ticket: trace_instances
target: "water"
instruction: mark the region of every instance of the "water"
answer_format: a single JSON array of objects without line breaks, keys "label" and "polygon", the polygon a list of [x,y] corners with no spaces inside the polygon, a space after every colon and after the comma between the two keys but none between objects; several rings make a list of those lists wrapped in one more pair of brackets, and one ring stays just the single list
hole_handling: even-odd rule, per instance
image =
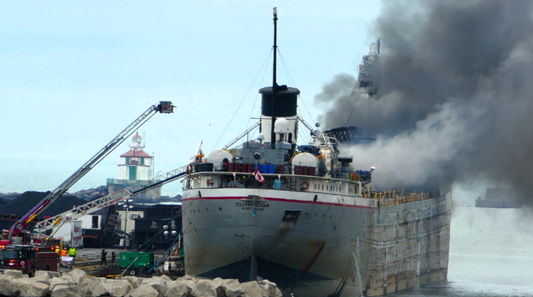
[{"label": "water", "polygon": [[[0,159],[0,193],[8,193],[13,192],[22,193],[26,191],[52,191],[57,187],[83,165],[88,160],[45,160],[23,159]],[[106,185],[107,178],[117,178],[118,174],[118,166],[119,161],[116,159],[109,159],[101,162],[69,189],[68,193],[94,188],[102,185]],[[162,195],[175,196],[181,193],[182,184],[178,181],[163,186],[162,191]],[[157,173],[164,173],[183,166],[177,163],[166,163],[157,166]]]},{"label": "water", "polygon": [[511,296],[533,296],[533,220],[529,209],[496,209],[465,207],[455,207],[453,211],[452,219],[448,281],[434,284],[425,285],[418,288],[388,296],[417,297],[427,296],[458,297],[471,297],[484,296],[488,297]]}]

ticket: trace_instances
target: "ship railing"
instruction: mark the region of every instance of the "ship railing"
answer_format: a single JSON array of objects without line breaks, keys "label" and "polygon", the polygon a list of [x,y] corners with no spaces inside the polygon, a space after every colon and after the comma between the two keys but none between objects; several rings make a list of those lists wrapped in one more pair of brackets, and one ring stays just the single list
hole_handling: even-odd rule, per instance
[{"label": "ship railing", "polygon": [[[347,193],[346,189],[343,190],[339,187],[334,190],[326,190],[318,188],[314,188],[310,185],[311,181],[315,182],[321,182],[325,184],[324,182],[339,183],[351,182],[352,185],[359,186],[363,183],[339,178],[335,178],[312,175],[295,174],[294,172],[288,173],[261,173],[262,177],[265,179],[266,183],[256,183],[256,179],[253,172],[248,172],[216,171],[213,170],[209,171],[202,171],[190,173],[187,177],[193,181],[203,176],[208,176],[209,186],[204,183],[200,184],[192,182],[186,183],[185,189],[218,188],[267,188],[278,189],[301,192],[307,190],[311,192],[322,193],[332,193],[342,195],[357,196],[353,193]],[[215,184],[214,179],[217,176],[226,176],[232,179],[228,181]],[[276,180],[283,180],[281,188],[274,188],[274,184]],[[368,193],[362,193],[362,197],[369,198]]]},{"label": "ship railing", "polygon": [[404,190],[398,191],[400,190],[389,190],[391,191],[379,192],[373,192],[372,197],[378,199],[378,206],[390,206],[410,203],[414,202],[421,201],[432,198],[432,194],[429,192],[425,192],[421,191],[420,193],[405,193],[404,195]]},{"label": "ship railing", "polygon": [[[256,166],[261,174],[289,175],[306,177],[307,176],[321,178],[333,175],[333,178],[340,180],[351,181],[355,181],[363,183],[367,183],[371,182],[371,171],[358,170],[351,172],[353,173],[336,171],[335,174],[318,174],[316,167],[312,166],[288,165],[263,164],[245,163],[230,163],[225,167],[221,165],[213,163],[194,163],[184,167],[180,168],[180,172],[184,172],[186,167],[188,167],[187,171],[189,174],[204,173],[229,174],[254,174]],[[296,153],[290,158],[291,162],[296,154]],[[236,165],[243,166],[236,169]],[[173,172],[170,176],[176,175]]]}]

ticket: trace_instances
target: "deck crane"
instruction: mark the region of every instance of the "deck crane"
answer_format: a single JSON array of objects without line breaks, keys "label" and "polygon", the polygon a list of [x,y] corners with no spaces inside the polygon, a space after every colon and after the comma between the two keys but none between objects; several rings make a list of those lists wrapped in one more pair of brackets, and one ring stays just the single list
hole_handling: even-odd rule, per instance
[{"label": "deck crane", "polygon": [[249,133],[255,129],[256,128],[260,126],[260,122],[257,122],[240,135],[234,139],[229,143],[225,146],[224,145],[223,150],[225,150],[229,148],[233,145],[238,141],[244,137]]},{"label": "deck crane", "polygon": [[138,128],[144,124],[157,113],[167,114],[172,113],[174,107],[170,101],[160,101],[159,105],[152,105],[97,153],[61,184],[56,189],[50,193],[31,210],[13,225],[9,232],[8,239],[10,240],[13,236],[17,236],[21,231],[26,229],[29,223],[33,220],[52,203],[62,195],[67,192],[69,188],[79,180],[123,142],[126,139]]}]

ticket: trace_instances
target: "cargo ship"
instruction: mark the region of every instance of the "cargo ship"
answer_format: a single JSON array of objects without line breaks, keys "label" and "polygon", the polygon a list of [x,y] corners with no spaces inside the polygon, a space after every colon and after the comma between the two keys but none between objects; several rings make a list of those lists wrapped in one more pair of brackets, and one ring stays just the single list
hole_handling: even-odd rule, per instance
[{"label": "cargo ship", "polygon": [[[186,275],[210,278],[234,278],[244,281],[266,279],[275,282],[285,295],[306,296],[381,296],[447,278],[451,209],[451,190],[411,192],[401,190],[377,191],[372,188],[372,175],[375,168],[355,168],[353,157],[340,152],[339,133],[327,133],[312,128],[297,115],[297,103],[300,90],[276,83],[276,37],[274,37],[274,73],[272,86],[260,89],[262,104],[260,120],[223,149],[213,151],[206,157],[199,146],[184,179],[182,217]],[[311,143],[298,144],[298,131],[301,126],[310,130]],[[259,128],[258,138],[250,141],[247,135]],[[276,32],[277,13],[274,9],[274,32]]]},{"label": "cargo ship", "polygon": [[481,195],[475,202],[475,207],[496,208],[522,208],[522,201],[519,200],[514,190],[507,188],[487,188],[485,198],[481,200]]}]

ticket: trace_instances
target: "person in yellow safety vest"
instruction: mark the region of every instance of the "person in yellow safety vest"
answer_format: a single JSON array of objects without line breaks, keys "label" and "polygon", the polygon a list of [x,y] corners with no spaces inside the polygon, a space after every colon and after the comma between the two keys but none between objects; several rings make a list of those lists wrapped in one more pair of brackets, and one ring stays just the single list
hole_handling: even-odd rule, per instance
[{"label": "person in yellow safety vest", "polygon": [[58,256],[57,255],[58,260],[58,264],[60,261],[60,255],[61,251],[58,246],[55,246],[55,251]]},{"label": "person in yellow safety vest", "polygon": [[76,251],[75,247],[71,247],[69,250],[69,256],[73,257],[72,263],[73,265],[75,261]]}]

